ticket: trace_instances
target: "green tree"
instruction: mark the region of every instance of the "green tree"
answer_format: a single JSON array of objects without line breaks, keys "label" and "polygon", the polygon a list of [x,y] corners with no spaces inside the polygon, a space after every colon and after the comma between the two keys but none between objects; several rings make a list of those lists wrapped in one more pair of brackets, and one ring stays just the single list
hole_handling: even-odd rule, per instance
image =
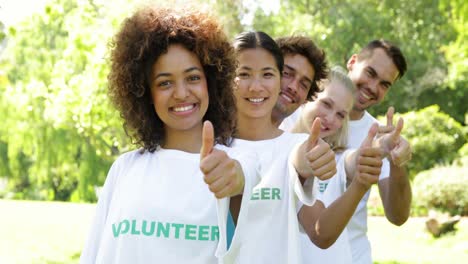
[{"label": "green tree", "polygon": [[25,21],[16,29],[12,29],[12,34],[6,53],[5,61],[8,83],[5,93],[9,95],[2,104],[7,112],[7,132],[2,134],[1,140],[8,143],[8,161],[10,169],[12,186],[15,191],[23,191],[23,197],[62,200],[68,200],[74,191],[75,200],[95,200],[92,186],[103,182],[111,161],[120,150],[120,145],[125,142],[119,119],[106,97],[106,76],[108,71],[106,53],[108,40],[113,31],[112,21],[107,19],[104,7],[93,2],[81,3],[70,0],[56,1],[48,3],[43,13],[32,16],[30,20]]}]

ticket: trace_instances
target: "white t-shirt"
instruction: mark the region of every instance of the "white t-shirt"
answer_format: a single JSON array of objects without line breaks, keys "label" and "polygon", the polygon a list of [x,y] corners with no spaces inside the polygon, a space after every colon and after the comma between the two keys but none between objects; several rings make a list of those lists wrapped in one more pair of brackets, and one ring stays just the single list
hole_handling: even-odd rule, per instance
[{"label": "white t-shirt", "polygon": [[[370,189],[359,203],[355,212],[347,226],[353,257],[353,263],[357,263],[361,264],[372,263],[371,246],[367,236],[367,203],[370,193]],[[364,139],[367,137],[369,130],[373,123],[379,122],[365,110],[363,117],[359,120],[349,121],[348,138],[348,148],[353,149],[359,148]],[[390,171],[388,159],[384,159],[379,180],[389,177]]]},{"label": "white t-shirt", "polygon": [[[333,245],[326,249],[320,249],[311,242],[306,233],[300,233],[301,247],[303,259],[303,263],[328,263],[332,264],[339,263],[352,263],[351,257],[352,259],[347,230],[346,227]],[[319,190],[317,199],[322,201],[326,207],[343,194],[346,189],[346,174],[344,170],[344,159],[344,155],[336,154],[337,168],[337,174],[328,180],[324,181],[317,181]],[[289,131],[291,130],[300,118],[303,109],[303,105],[294,112],[294,113],[283,120],[279,127],[284,130]]]},{"label": "white t-shirt", "polygon": [[241,223],[239,219],[229,252],[219,252],[220,258],[226,263],[302,263],[299,241],[299,226],[296,205],[298,198],[302,204],[312,205],[315,201],[315,196],[313,184],[302,186],[295,170],[290,161],[290,153],[308,138],[308,134],[293,134],[285,132],[280,136],[270,140],[250,141],[236,139],[233,145],[257,151],[260,162],[260,183],[254,187],[251,197],[242,200],[249,200],[247,217],[246,221]]},{"label": "white t-shirt", "polygon": [[[345,228],[333,245],[326,249],[321,249],[314,245],[306,234],[301,233],[301,247],[303,255],[303,263],[340,264],[352,264],[352,257],[347,230]],[[327,207],[342,195],[346,190],[346,174],[344,164],[344,157],[348,154],[349,150],[344,152],[336,153],[335,157],[337,165],[337,173],[332,178],[322,181],[318,179],[318,184],[319,192],[317,198],[319,200]]]},{"label": "white t-shirt", "polygon": [[[96,213],[89,236],[80,259],[82,263],[218,263],[215,253],[221,232],[218,221],[217,206],[218,201],[210,191],[203,179],[203,175],[199,167],[200,155],[176,150],[159,149],[152,154],[146,151],[142,154],[137,150],[123,154],[115,161],[110,170],[97,205]],[[253,183],[249,179],[256,179],[255,155],[245,151],[237,151],[217,144],[216,148],[226,151],[229,156],[239,161],[243,169],[246,180],[245,190],[248,195]]]},{"label": "white t-shirt", "polygon": [[297,108],[291,115],[285,118],[282,122],[279,127],[279,129],[290,132],[299,119],[300,119],[301,115],[303,109],[305,104],[303,104]]}]

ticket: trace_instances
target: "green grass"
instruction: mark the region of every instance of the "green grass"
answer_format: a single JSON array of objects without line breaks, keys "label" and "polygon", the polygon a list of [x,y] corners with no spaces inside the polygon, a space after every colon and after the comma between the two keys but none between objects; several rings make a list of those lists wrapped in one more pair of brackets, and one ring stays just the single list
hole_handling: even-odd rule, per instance
[{"label": "green grass", "polygon": [[95,205],[89,204],[76,204],[72,203],[17,201],[0,200],[0,263],[4,264],[15,263],[78,263],[80,253],[90,225],[94,212]]},{"label": "green grass", "polygon": [[[0,200],[0,264],[16,263],[77,263],[96,207],[92,204],[76,204],[72,203],[17,201]],[[406,224],[401,227],[392,226],[384,217],[370,217],[369,222],[369,236],[373,249],[373,256],[376,263],[468,263],[468,218],[463,218],[459,224],[457,232],[438,239],[432,238],[424,229],[424,218],[410,218]]]},{"label": "green grass", "polygon": [[457,225],[458,230],[454,233],[450,233],[437,239],[433,238],[429,233],[425,231],[425,218],[411,218],[402,226],[398,227],[391,224],[387,221],[385,217],[371,217],[369,220],[369,237],[373,251],[373,258],[376,263],[446,263],[454,264],[460,263],[468,263],[468,218],[463,218],[461,222]]}]

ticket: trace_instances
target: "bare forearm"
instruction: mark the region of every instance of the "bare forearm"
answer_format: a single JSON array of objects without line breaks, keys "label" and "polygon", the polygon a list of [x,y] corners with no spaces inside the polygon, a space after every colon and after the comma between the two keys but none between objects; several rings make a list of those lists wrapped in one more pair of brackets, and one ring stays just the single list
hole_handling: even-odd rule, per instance
[{"label": "bare forearm", "polygon": [[330,247],[335,242],[346,226],[354,213],[355,209],[366,192],[367,189],[356,183],[352,183],[345,193],[336,200],[327,208],[323,207],[319,214],[315,213],[315,221],[313,215],[314,211],[309,208],[311,207],[303,207],[300,213],[300,221],[312,242],[319,247],[324,249]]},{"label": "bare forearm", "polygon": [[356,170],[356,161],[358,154],[359,154],[357,150],[354,150],[349,153],[344,157],[345,161],[346,182],[346,186],[349,186],[351,183],[354,177]]},{"label": "bare forearm", "polygon": [[399,167],[390,162],[390,177],[378,183],[384,207],[386,218],[392,223],[399,226],[405,223],[409,216],[412,197],[412,193],[409,179],[405,167]]}]

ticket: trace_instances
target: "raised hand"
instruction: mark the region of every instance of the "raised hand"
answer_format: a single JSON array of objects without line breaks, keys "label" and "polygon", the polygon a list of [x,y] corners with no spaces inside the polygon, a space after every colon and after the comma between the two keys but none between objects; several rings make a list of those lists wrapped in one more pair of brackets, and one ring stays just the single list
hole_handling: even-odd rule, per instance
[{"label": "raised hand", "polygon": [[[412,156],[412,152],[411,147],[409,143],[404,137],[400,136],[398,140],[394,139],[391,141],[395,143],[395,145],[390,152],[390,158],[393,164],[399,167],[403,166],[405,164],[411,160]],[[403,126],[403,119],[401,119],[400,119],[398,124],[397,127],[398,135],[400,134]],[[401,126],[398,132],[398,128],[400,121],[401,120]]]},{"label": "raised hand", "polygon": [[374,145],[374,146],[379,147],[382,149],[384,157],[388,157],[393,149],[398,145],[401,139],[401,132],[403,128],[404,123],[402,118],[400,118],[397,123],[396,127],[395,127],[390,131],[384,134],[379,136]]},{"label": "raised hand", "polygon": [[320,135],[321,123],[320,118],[316,118],[312,124],[310,131],[310,135],[305,144],[305,156],[308,162],[310,168],[309,173],[305,173],[305,176],[301,174],[301,176],[306,178],[311,176],[315,176],[321,180],[325,180],[331,178],[336,172],[336,168],[335,153],[331,149],[328,143],[322,140],[319,136]]},{"label": "raised hand", "polygon": [[364,187],[364,188],[369,189],[371,185],[377,183],[379,179],[380,174],[382,165],[382,149],[377,147],[372,147],[374,139],[379,129],[377,123],[375,123],[370,128],[367,136],[363,142],[358,150],[358,154],[356,158],[356,168],[354,177],[352,181],[356,181]]},{"label": "raised hand", "polygon": [[412,157],[412,153],[411,148],[409,143],[406,139],[401,136],[401,132],[403,128],[404,122],[402,118],[399,118],[396,126],[393,126],[393,114],[394,110],[391,106],[387,112],[387,126],[383,127],[379,127],[379,133],[385,131],[383,135],[380,135],[377,141],[377,145],[383,149],[384,153],[384,157],[389,157],[393,164],[400,167],[410,161]]},{"label": "raised hand", "polygon": [[394,129],[393,121],[394,111],[395,111],[393,106],[390,106],[387,111],[386,115],[387,123],[385,126],[379,126],[378,133],[378,137],[380,134],[384,134],[392,132]]},{"label": "raised hand", "polygon": [[244,176],[240,164],[235,160],[230,158],[224,151],[214,148],[214,131],[213,126],[210,121],[205,121],[203,125],[202,136],[202,145],[200,151],[200,168],[204,175],[204,181],[208,184],[210,191],[214,193],[217,198],[221,198],[236,195],[242,192],[244,185]]}]

